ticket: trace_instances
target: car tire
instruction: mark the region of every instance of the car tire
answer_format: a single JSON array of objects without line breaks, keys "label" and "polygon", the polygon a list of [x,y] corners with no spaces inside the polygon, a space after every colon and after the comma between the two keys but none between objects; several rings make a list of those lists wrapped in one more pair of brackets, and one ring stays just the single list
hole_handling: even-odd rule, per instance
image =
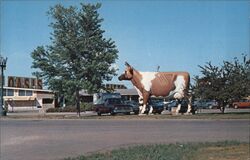
[{"label": "car tire", "polygon": [[234,108],[237,109],[238,109],[238,105],[234,105]]}]

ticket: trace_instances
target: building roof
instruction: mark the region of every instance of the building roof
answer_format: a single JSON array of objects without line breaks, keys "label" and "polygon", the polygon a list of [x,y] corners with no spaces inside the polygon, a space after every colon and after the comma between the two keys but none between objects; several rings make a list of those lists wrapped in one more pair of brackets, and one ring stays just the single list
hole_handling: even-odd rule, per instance
[{"label": "building roof", "polygon": [[4,86],[4,89],[8,89],[21,90],[25,90],[34,91],[47,92],[53,93],[55,91],[43,89],[39,89],[27,88],[22,88],[12,87],[8,87]]},{"label": "building roof", "polygon": [[134,89],[117,89],[116,88],[115,93],[120,93],[122,95],[132,95],[130,96],[134,95],[138,95],[137,91],[135,90],[137,89],[132,88]]}]

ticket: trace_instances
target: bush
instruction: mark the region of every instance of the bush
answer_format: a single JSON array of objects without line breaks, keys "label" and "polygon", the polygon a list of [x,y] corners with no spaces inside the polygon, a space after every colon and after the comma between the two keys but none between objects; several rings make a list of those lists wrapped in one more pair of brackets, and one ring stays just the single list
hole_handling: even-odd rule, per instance
[{"label": "bush", "polygon": [[[50,108],[45,111],[49,113],[54,112],[77,112],[76,106],[67,106],[63,108],[59,107],[61,108]],[[93,107],[93,104],[89,103],[81,103],[80,110],[83,111],[91,111]]]},{"label": "bush", "polygon": [[87,111],[92,111],[94,106],[93,107],[93,103],[81,103],[81,110],[84,111],[84,110]]},{"label": "bush", "polygon": [[48,112],[61,112],[59,110],[62,108],[49,108],[45,111]]}]

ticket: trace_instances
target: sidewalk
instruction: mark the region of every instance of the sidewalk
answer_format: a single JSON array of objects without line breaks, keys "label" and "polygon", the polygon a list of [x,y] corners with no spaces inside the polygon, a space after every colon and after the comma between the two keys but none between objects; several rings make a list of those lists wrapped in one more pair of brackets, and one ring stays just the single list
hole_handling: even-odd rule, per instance
[{"label": "sidewalk", "polygon": [[[6,117],[2,117],[5,118],[36,118],[77,118],[78,116],[76,112],[59,112],[49,113],[39,112],[39,110],[35,110],[37,111],[30,111],[14,112],[8,112]],[[85,111],[87,112],[81,112],[81,116],[91,116],[98,115],[94,112],[90,111]]]}]

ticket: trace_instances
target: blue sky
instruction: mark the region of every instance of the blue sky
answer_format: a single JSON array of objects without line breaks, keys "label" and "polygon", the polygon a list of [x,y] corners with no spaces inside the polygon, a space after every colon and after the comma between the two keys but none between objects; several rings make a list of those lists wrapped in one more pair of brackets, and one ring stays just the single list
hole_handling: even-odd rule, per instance
[{"label": "blue sky", "polygon": [[[244,1],[174,1],[162,0],[158,1],[142,0],[108,0],[104,1],[90,1],[93,2],[101,2],[102,6],[99,12],[104,21],[101,28],[105,30],[105,37],[113,39],[116,43],[119,53],[119,59],[117,63],[119,70],[118,74],[122,73],[125,67],[123,62],[127,61],[138,70],[143,71],[156,71],[158,64],[160,67],[160,71],[189,71],[192,77],[200,74],[200,70],[197,65],[203,65],[210,60],[215,65],[221,65],[224,60],[233,60],[234,57],[241,57],[241,53],[249,55],[250,31],[250,1]],[[50,6],[60,3],[66,6],[72,5],[77,6],[81,2],[91,2],[89,1],[81,1],[33,0],[22,1],[8,0],[2,0],[1,2],[1,55],[8,57],[7,68],[4,75],[11,76],[22,76],[31,77],[33,69],[31,69],[32,59],[29,54],[38,46],[50,44],[50,36],[51,28],[48,26],[51,20],[46,14]],[[114,77],[113,82],[118,83],[117,77]],[[126,82],[125,84],[130,87],[130,83]]]}]

